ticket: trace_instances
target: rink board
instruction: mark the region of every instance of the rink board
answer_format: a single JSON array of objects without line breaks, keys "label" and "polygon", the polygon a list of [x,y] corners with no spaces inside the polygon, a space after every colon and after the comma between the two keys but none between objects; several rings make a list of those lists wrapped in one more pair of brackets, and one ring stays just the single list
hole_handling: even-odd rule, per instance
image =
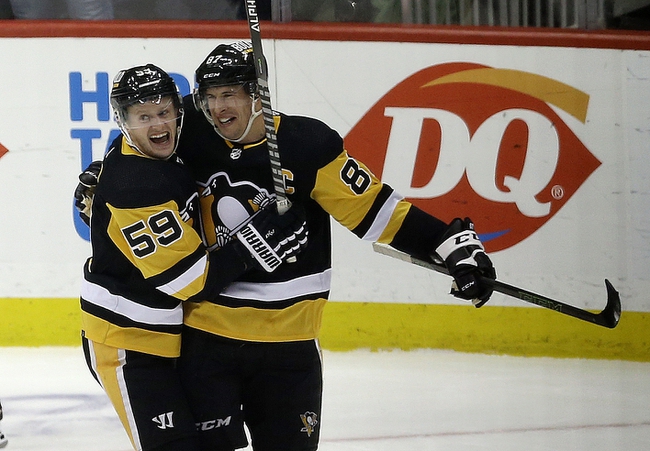
[{"label": "rink board", "polygon": [[[449,278],[374,253],[370,246],[336,224],[333,229],[332,301],[325,310],[322,341],[326,349],[438,347],[473,352],[642,360],[649,359],[650,271],[650,123],[650,36],[646,33],[475,29],[329,24],[264,24],[262,34],[268,60],[273,105],[281,111],[318,117],[342,134],[349,152],[416,205],[447,221],[460,214],[474,218],[501,280],[586,310],[599,311],[606,304],[605,277],[620,291],[624,318],[614,331],[602,328],[497,295],[479,311],[449,296]],[[247,37],[245,23],[179,23],[27,23],[15,21],[0,26],[0,98],[11,107],[0,110],[0,295],[1,345],[67,345],[79,343],[78,296],[82,264],[89,255],[88,232],[73,211],[72,195],[80,169],[103,154],[116,130],[107,101],[110,78],[122,67],[153,61],[172,73],[185,94],[191,90],[193,70],[214,45]],[[438,160],[444,160],[447,171],[438,171]]]},{"label": "rink board", "polygon": [[[394,349],[411,350],[421,348],[447,349],[463,352],[533,356],[650,361],[650,341],[642,331],[650,330],[650,313],[625,312],[617,328],[610,330],[539,308],[485,306],[479,309],[466,305],[392,304],[384,303],[329,302],[325,309],[320,343],[325,350],[346,351],[359,348],[377,350]],[[3,320],[0,346],[80,346],[80,316],[78,299],[0,299],[0,316]]]}]

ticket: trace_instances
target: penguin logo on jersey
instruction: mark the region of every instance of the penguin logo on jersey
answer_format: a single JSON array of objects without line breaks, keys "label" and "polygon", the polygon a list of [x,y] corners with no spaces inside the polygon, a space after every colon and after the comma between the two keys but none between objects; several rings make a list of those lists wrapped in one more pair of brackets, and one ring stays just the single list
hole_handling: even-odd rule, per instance
[{"label": "penguin logo on jersey", "polygon": [[202,232],[204,241],[210,248],[221,247],[231,240],[237,231],[246,224],[251,216],[261,209],[273,202],[275,195],[262,188],[248,181],[232,182],[227,173],[220,172],[213,175],[200,190],[200,201],[203,231]]},{"label": "penguin logo on jersey", "polygon": [[300,417],[304,426],[301,430],[301,432],[306,432],[309,438],[315,429],[318,424],[317,415],[316,413],[308,411],[300,415]]}]

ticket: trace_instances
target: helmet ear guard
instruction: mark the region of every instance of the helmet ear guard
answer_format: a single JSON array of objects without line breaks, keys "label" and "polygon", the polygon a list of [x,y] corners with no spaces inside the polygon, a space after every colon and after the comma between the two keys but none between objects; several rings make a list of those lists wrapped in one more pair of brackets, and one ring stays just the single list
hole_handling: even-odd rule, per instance
[{"label": "helmet ear guard", "polygon": [[247,82],[244,84],[244,88],[249,95],[255,100],[259,97],[259,86],[257,80],[253,81]]}]

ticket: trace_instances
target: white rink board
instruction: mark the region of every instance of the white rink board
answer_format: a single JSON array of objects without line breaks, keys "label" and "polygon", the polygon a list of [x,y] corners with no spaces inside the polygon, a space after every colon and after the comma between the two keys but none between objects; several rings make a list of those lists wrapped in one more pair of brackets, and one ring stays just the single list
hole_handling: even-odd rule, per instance
[{"label": "white rink board", "polygon": [[[650,51],[414,43],[269,40],[263,42],[270,65],[271,90],[274,107],[289,114],[302,114],[320,118],[345,136],[377,101],[405,78],[426,67],[451,62],[466,62],[533,73],[564,83],[590,95],[587,118],[584,124],[558,108],[552,107],[577,137],[602,163],[559,212],[530,236],[512,247],[491,254],[501,280],[583,308],[601,309],[605,301],[604,277],[619,289],[624,310],[650,312],[650,205]],[[191,81],[194,69],[215,45],[229,40],[142,38],[0,38],[0,95],[4,108],[0,109],[0,143],[10,151],[0,159],[0,297],[77,297],[83,260],[89,255],[89,244],[77,235],[73,223],[72,195],[81,166],[81,140],[71,135],[95,130],[102,136],[92,139],[92,157],[100,159],[114,124],[111,120],[98,120],[98,108],[92,103],[83,104],[83,120],[72,120],[70,73],[81,73],[83,91],[95,91],[96,73],[107,73],[110,79],[121,68],[152,62]],[[331,298],[338,301],[456,303],[448,295],[449,279],[373,253],[370,244],[334,225],[334,274]],[[491,303],[512,306],[512,301],[496,295]]]}]

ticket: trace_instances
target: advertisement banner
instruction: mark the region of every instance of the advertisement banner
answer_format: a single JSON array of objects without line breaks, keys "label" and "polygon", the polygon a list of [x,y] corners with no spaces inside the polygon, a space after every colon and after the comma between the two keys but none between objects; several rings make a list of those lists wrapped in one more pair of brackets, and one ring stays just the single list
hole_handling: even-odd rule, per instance
[{"label": "advertisement banner", "polygon": [[[624,310],[650,312],[650,303],[645,295],[650,289],[650,144],[650,51],[533,46],[350,41],[264,40],[273,106],[284,113],[319,117],[342,135],[349,153],[420,208],[448,222],[456,216],[471,216],[502,280],[586,309],[602,309],[606,298],[603,280],[607,277],[620,291]],[[74,213],[72,196],[80,170],[102,156],[117,131],[107,98],[112,77],[122,68],[151,62],[172,73],[184,95],[193,89],[193,70],[214,46],[237,39],[95,38],[1,38],[0,95],[3,107],[0,111],[0,238],[0,297],[77,297],[83,263],[89,254],[88,231]],[[448,295],[450,279],[374,253],[370,245],[335,224],[332,301],[450,304],[458,301]],[[513,305],[513,300],[495,294],[493,305]]]}]

